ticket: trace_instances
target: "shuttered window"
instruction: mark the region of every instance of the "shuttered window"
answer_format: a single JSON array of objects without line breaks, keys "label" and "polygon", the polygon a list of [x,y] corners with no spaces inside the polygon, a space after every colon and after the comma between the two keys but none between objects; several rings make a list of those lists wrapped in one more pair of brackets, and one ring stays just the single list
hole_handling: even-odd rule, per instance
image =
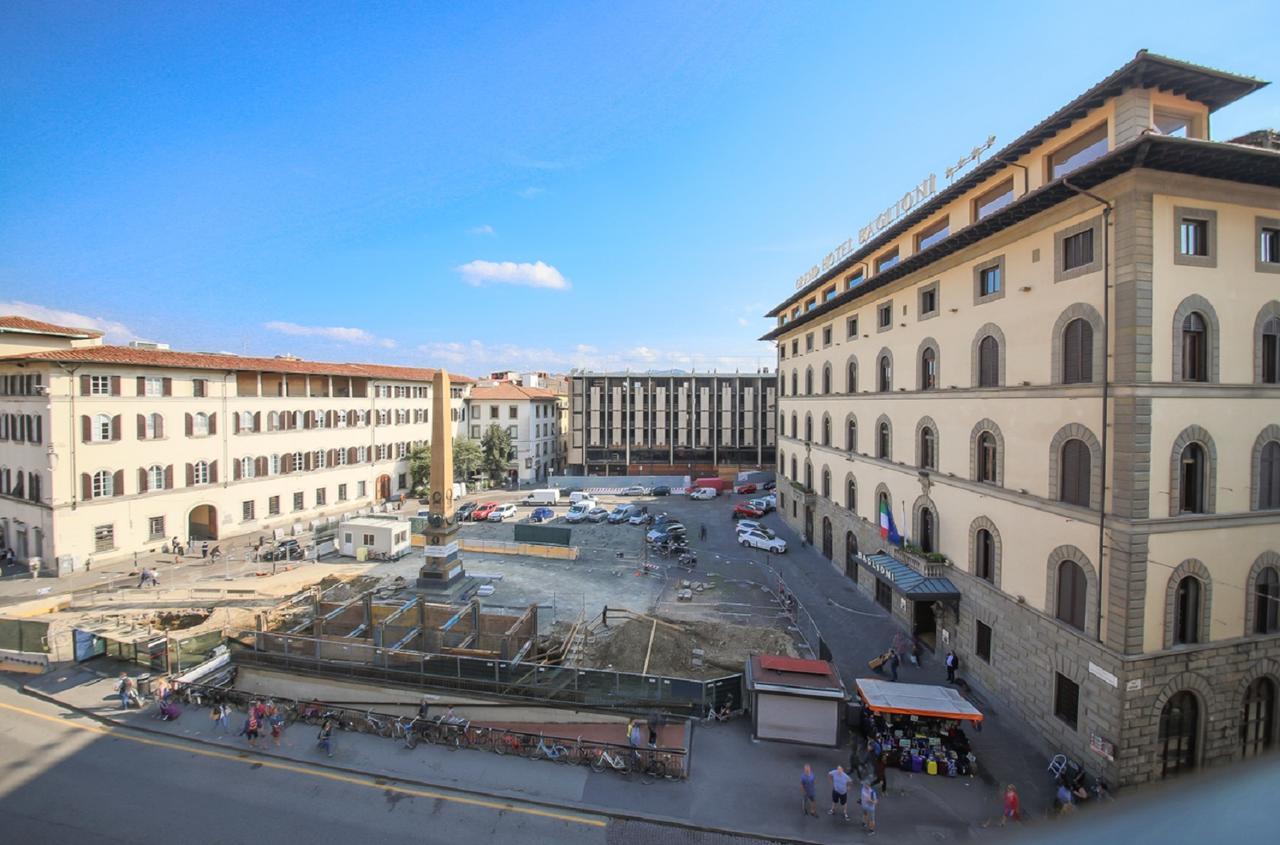
[{"label": "shuttered window", "polygon": [[1090,503],[1091,457],[1088,447],[1084,442],[1078,439],[1070,439],[1063,444],[1061,454],[1061,468],[1059,498],[1065,503],[1088,507]]},{"label": "shuttered window", "polygon": [[1204,449],[1198,443],[1191,443],[1183,451],[1180,463],[1180,510],[1184,513],[1206,513],[1205,498],[1205,476],[1206,465]]},{"label": "shuttered window", "polygon": [[1067,560],[1059,564],[1057,576],[1056,618],[1080,630],[1084,630],[1085,614],[1086,580],[1082,568],[1073,561]]},{"label": "shuttered window", "polygon": [[979,387],[993,387],[999,385],[999,344],[994,336],[986,335],[979,343],[978,365],[979,373]]},{"label": "shuttered window", "polygon": [[1260,455],[1258,471],[1259,483],[1258,508],[1264,510],[1276,509],[1280,508],[1280,442],[1270,441],[1263,446]]},{"label": "shuttered window", "polygon": [[1193,312],[1185,318],[1182,328],[1182,379],[1186,381],[1207,381],[1207,332],[1205,320],[1199,313]]},{"label": "shuttered window", "polygon": [[1081,383],[1089,383],[1093,381],[1093,364],[1092,360],[1093,328],[1085,319],[1077,318],[1068,323],[1063,334],[1063,382],[1068,384]]}]

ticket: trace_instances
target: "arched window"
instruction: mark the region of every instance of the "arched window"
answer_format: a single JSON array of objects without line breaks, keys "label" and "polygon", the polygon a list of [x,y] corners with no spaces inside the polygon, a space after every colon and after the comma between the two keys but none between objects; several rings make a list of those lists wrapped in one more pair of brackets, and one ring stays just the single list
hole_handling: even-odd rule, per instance
[{"label": "arched window", "polygon": [[337,427],[344,428],[347,426],[348,416],[347,411],[343,410],[338,410],[336,418]]},{"label": "arched window", "polygon": [[[102,442],[112,440],[112,419],[110,415],[104,414],[98,414],[93,418],[92,435],[92,440],[96,442]],[[16,437],[16,429],[14,434]]]},{"label": "arched window", "polygon": [[829,364],[824,364],[822,375],[822,393],[825,395],[832,393],[832,372]]},{"label": "arched window", "polygon": [[1159,723],[1158,742],[1162,778],[1170,778],[1193,770],[1196,766],[1199,725],[1199,703],[1194,694],[1188,691],[1181,691],[1172,696],[1162,710]]},{"label": "arched window", "polygon": [[1173,638],[1174,644],[1194,644],[1201,641],[1201,632],[1200,628],[1202,601],[1202,584],[1195,576],[1186,576],[1179,581],[1174,595],[1174,613]]},{"label": "arched window", "polygon": [[268,431],[276,431],[281,429],[281,416],[279,412],[273,411],[268,413]]},{"label": "arched window", "polygon": [[1280,509],[1280,441],[1268,441],[1259,452],[1258,481],[1258,508],[1261,510]]},{"label": "arched window", "polygon": [[192,476],[193,484],[206,484],[210,482],[210,468],[208,463],[204,461],[194,463]]},{"label": "arched window", "polygon": [[1182,380],[1203,382],[1208,380],[1208,333],[1206,321],[1199,312],[1190,312],[1183,321],[1181,338],[1182,350]]},{"label": "arched window", "polygon": [[254,421],[253,414],[247,410],[240,413],[240,429],[243,431],[252,431],[254,428]]},{"label": "arched window", "polygon": [[207,436],[209,433],[209,417],[207,413],[199,412],[194,415],[193,422],[193,435],[198,436]]},{"label": "arched window", "polygon": [[241,477],[246,479],[255,477],[255,463],[253,458],[247,456],[241,458],[240,463]]},{"label": "arched window", "polygon": [[892,512],[888,493],[884,491],[880,491],[877,496],[877,509],[875,517],[877,521],[881,519],[881,514]]},{"label": "arched window", "polygon": [[923,553],[932,553],[936,551],[936,532],[935,517],[931,508],[927,507],[921,508],[919,516],[919,530],[918,545]]},{"label": "arched window", "polygon": [[823,446],[832,446],[831,438],[832,436],[831,427],[831,419],[829,415],[824,414],[822,422],[822,435],[821,442]]},{"label": "arched window", "polygon": [[159,465],[152,465],[147,471],[148,490],[161,490],[166,488],[164,468]]},{"label": "arched window", "polygon": [[976,480],[988,483],[997,483],[998,475],[998,453],[996,440],[994,434],[989,431],[984,431],[978,436],[977,447],[977,458],[978,476]]},{"label": "arched window", "polygon": [[1261,382],[1267,384],[1275,384],[1280,383],[1280,317],[1272,316],[1262,325],[1259,350],[1260,358],[1259,377]]},{"label": "arched window", "polygon": [[1059,497],[1062,502],[1085,507],[1090,507],[1091,463],[1091,455],[1087,444],[1077,438],[1066,440],[1061,449],[1061,468],[1059,484]]},{"label": "arched window", "polygon": [[1275,682],[1266,676],[1255,679],[1246,689],[1243,702],[1243,710],[1240,730],[1242,753],[1243,758],[1250,758],[1261,755],[1273,746],[1275,730],[1274,726],[1277,692]]},{"label": "arched window", "polygon": [[978,530],[975,535],[974,562],[974,574],[978,577],[993,583],[995,578],[995,545],[991,532],[984,528]]},{"label": "arched window", "polygon": [[936,436],[932,427],[926,425],[920,429],[919,456],[919,464],[922,469],[936,469]]},{"label": "arched window", "polygon": [[805,395],[813,395],[814,391],[813,373],[812,367],[806,368],[805,379]]},{"label": "arched window", "polygon": [[1084,630],[1087,583],[1084,571],[1078,564],[1070,560],[1064,560],[1058,565],[1055,615],[1057,619],[1080,630]]},{"label": "arched window", "polygon": [[798,479],[796,456],[792,456],[790,463],[790,477],[793,481]]},{"label": "arched window", "polygon": [[891,429],[888,422],[881,422],[878,428],[877,437],[877,457],[887,459],[891,459]]},{"label": "arched window", "polygon": [[1280,575],[1275,567],[1268,566],[1261,569],[1255,580],[1252,599],[1254,603],[1254,634],[1272,634],[1280,631]]},{"label": "arched window", "polygon": [[832,525],[829,517],[824,516],[822,524],[822,554],[829,560],[833,560],[833,534]]},{"label": "arched window", "polygon": [[846,483],[845,500],[845,507],[852,512],[856,513],[857,509],[857,490],[856,481],[853,477],[849,477]]},{"label": "arched window", "polygon": [[978,352],[978,387],[993,387],[999,385],[999,343],[993,335],[985,335],[979,343]]},{"label": "arched window", "polygon": [[920,359],[920,390],[931,390],[937,388],[937,356],[934,348],[930,347],[922,351]]},{"label": "arched window", "polygon": [[829,469],[824,468],[822,475],[822,480],[821,495],[830,501],[831,495],[831,475]]},{"label": "arched window", "polygon": [[1062,337],[1063,368],[1062,381],[1067,384],[1080,383],[1089,383],[1093,381],[1093,329],[1089,322],[1082,318],[1077,318],[1070,321],[1064,329]]},{"label": "arched window", "polygon": [[102,470],[93,474],[92,479],[92,497],[95,499],[105,497],[111,497],[115,494],[113,474],[110,471]]},{"label": "arched window", "polygon": [[797,371],[793,369],[791,373],[791,393],[793,396],[798,395],[798,376]]},{"label": "arched window", "polygon": [[892,363],[890,357],[886,354],[879,357],[877,364],[877,390],[880,392],[888,392],[892,390]]},{"label": "arched window", "polygon": [[804,434],[804,440],[807,442],[812,442],[813,438],[813,423],[811,414],[806,414]]},{"label": "arched window", "polygon": [[855,360],[850,360],[847,366],[847,380],[846,382],[847,388],[846,392],[851,394],[857,392],[857,364]]},{"label": "arched window", "polygon": [[855,418],[851,417],[847,420],[846,429],[846,449],[851,452],[856,450],[857,444],[857,424]]},{"label": "arched window", "polygon": [[1192,442],[1183,449],[1180,462],[1180,512],[1185,513],[1206,513],[1206,488],[1207,468],[1204,448],[1198,443]]},{"label": "arched window", "polygon": [[800,435],[797,413],[793,412],[791,416],[791,436],[798,439]]},{"label": "arched window", "polygon": [[39,472],[32,471],[28,473],[28,483],[27,498],[33,502],[41,502],[41,483],[42,477]]},{"label": "arched window", "polygon": [[269,457],[268,468],[269,475],[279,475],[282,470],[281,456],[278,454],[274,454]]},{"label": "arched window", "polygon": [[804,474],[804,487],[811,492],[813,489],[813,471],[812,464],[806,460]]}]

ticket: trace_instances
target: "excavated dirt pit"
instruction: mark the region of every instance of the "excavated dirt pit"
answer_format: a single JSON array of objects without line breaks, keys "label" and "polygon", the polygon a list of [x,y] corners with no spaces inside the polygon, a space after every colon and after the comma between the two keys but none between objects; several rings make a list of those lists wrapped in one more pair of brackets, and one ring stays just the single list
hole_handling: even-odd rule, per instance
[{"label": "excavated dirt pit", "polygon": [[[779,629],[711,621],[689,621],[661,620],[654,631],[651,654],[649,648],[652,620],[634,619],[598,631],[587,646],[585,659],[581,665],[625,672],[641,673],[649,652],[648,674],[696,679],[712,678],[742,671],[747,658],[751,653],[800,656],[791,635]],[[703,651],[701,668],[694,665],[694,651]]]}]

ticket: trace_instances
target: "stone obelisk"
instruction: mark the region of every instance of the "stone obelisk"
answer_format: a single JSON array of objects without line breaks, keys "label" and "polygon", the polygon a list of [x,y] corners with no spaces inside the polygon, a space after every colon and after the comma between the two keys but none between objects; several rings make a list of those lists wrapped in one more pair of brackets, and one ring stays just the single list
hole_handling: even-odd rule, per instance
[{"label": "stone obelisk", "polygon": [[453,474],[451,398],[450,381],[446,370],[437,370],[433,380],[431,466],[428,490],[428,506],[427,527],[423,533],[425,537],[424,561],[415,585],[420,589],[439,590],[447,589],[465,575],[462,563],[458,556],[458,529],[453,496]]}]

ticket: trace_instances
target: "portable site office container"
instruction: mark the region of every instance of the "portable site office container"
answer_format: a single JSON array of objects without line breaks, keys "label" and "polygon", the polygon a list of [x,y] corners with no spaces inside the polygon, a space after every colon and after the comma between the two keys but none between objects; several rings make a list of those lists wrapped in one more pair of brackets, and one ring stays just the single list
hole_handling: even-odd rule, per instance
[{"label": "portable site office container", "polygon": [[341,553],[345,556],[363,559],[376,555],[383,555],[395,559],[408,552],[411,547],[411,525],[409,521],[360,517],[342,522],[339,527],[339,544]]}]

